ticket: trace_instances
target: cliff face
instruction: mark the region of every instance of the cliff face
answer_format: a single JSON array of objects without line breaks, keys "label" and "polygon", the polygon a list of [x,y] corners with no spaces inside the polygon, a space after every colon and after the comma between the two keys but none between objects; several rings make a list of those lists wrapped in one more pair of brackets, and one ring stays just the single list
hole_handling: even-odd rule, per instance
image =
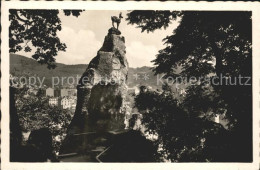
[{"label": "cliff face", "polygon": [[105,38],[103,45],[97,53],[97,56],[91,60],[86,70],[83,74],[79,82],[77,96],[78,96],[76,109],[74,117],[68,131],[69,134],[79,133],[91,131],[105,131],[123,129],[124,127],[124,121],[123,119],[124,115],[123,111],[124,101],[127,91],[126,83],[128,71],[128,63],[125,56],[126,52],[125,41],[124,37],[119,35],[122,33],[112,27]]}]

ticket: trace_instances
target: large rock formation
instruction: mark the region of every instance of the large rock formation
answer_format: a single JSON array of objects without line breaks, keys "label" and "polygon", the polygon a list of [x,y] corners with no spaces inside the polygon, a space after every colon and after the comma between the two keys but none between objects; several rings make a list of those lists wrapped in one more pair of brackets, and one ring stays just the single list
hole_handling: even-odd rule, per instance
[{"label": "large rock formation", "polygon": [[124,130],[125,127],[124,122],[125,114],[128,110],[124,102],[127,92],[126,84],[128,69],[128,65],[125,54],[125,39],[117,29],[110,28],[102,46],[98,52],[96,57],[93,58],[88,67],[81,77],[78,87],[78,97],[75,115],[69,128],[68,133],[60,149],[59,158],[64,162],[148,162],[154,161],[154,154],[157,150],[150,141],[147,140],[140,132],[132,130]]},{"label": "large rock formation", "polygon": [[97,53],[97,56],[92,59],[82,76],[77,87],[77,104],[75,114],[71,124],[68,130],[68,134],[72,134],[95,131],[107,131],[124,129],[124,101],[127,91],[126,83],[128,70],[128,63],[125,56],[126,52],[125,41],[124,37],[120,35],[120,31],[114,28],[110,28],[101,48]]}]

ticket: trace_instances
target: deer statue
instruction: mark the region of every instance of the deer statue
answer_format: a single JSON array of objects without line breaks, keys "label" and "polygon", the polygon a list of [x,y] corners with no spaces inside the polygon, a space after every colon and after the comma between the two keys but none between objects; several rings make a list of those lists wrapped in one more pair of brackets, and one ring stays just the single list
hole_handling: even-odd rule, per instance
[{"label": "deer statue", "polygon": [[124,18],[122,16],[122,12],[120,12],[119,17],[115,16],[111,16],[112,24],[112,25],[115,29],[114,22],[117,24],[117,31],[119,26],[119,25],[121,21],[121,18]]}]

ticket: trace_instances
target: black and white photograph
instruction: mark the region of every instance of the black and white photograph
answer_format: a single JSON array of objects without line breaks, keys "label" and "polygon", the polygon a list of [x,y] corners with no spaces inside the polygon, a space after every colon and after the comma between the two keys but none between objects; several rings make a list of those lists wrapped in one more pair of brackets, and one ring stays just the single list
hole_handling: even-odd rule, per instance
[{"label": "black and white photograph", "polygon": [[[93,2],[66,2],[41,2],[32,4],[28,1],[21,5],[13,4],[18,2],[3,2],[1,9],[1,23],[5,24],[2,31],[1,62],[2,79],[1,84],[1,124],[2,140],[1,149],[2,169],[18,169],[20,164],[28,168],[36,163],[50,163],[48,164],[38,164],[39,168],[51,169],[52,165],[73,169],[73,166],[84,169],[91,163],[100,169],[99,165],[106,169],[128,169],[132,165],[143,165],[152,170],[154,163],[168,163],[166,164],[155,164],[156,170],[161,165],[173,169],[175,165],[185,165],[188,170],[188,163],[197,163],[207,169],[222,165],[222,169],[259,169],[259,85],[259,64],[260,26],[259,3],[225,3],[216,3],[216,8],[211,4],[207,9],[207,3],[195,3],[187,8],[183,5],[165,2],[142,2],[143,4],[123,2],[101,2],[97,5]],[[109,168],[109,164],[94,164],[96,163],[112,163],[118,168]],[[73,163],[68,165],[63,163]]]}]

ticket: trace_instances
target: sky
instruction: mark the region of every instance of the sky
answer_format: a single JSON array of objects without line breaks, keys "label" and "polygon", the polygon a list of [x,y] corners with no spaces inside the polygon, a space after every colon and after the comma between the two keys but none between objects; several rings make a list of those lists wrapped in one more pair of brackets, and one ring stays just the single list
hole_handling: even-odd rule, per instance
[{"label": "sky", "polygon": [[[166,30],[163,29],[148,33],[145,32],[141,33],[141,29],[136,27],[136,25],[128,25],[125,20],[127,11],[98,11],[99,10],[91,11],[87,10],[82,12],[80,16],[76,17],[72,16],[65,16],[63,12],[60,12],[59,15],[62,25],[62,30],[57,34],[62,42],[66,43],[67,47],[66,52],[59,52],[56,58],[56,62],[60,63],[69,64],[88,64],[92,58],[96,56],[97,52],[101,47],[103,43],[104,39],[108,32],[108,29],[112,27],[111,16],[117,16],[121,12],[124,18],[121,21],[119,28],[121,32],[121,36],[125,36],[126,46],[126,56],[129,63],[129,66],[134,68],[138,67],[147,66],[151,66],[154,64],[150,62],[155,59],[156,55],[160,49],[163,49],[165,45],[163,44],[162,39],[166,37],[167,35],[171,35],[173,31],[178,25],[178,21],[174,21]],[[31,55],[27,53],[22,52],[18,53],[26,56]]]}]

